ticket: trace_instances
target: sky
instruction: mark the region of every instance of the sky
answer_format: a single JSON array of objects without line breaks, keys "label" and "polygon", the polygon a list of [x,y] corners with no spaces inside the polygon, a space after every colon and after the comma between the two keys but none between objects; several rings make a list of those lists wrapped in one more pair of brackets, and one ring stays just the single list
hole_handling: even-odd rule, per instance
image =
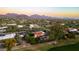
[{"label": "sky", "polygon": [[64,17],[62,16],[67,17],[79,17],[79,8],[77,7],[0,7],[0,14],[14,13],[21,14],[31,15],[36,14],[40,15],[53,16]]}]

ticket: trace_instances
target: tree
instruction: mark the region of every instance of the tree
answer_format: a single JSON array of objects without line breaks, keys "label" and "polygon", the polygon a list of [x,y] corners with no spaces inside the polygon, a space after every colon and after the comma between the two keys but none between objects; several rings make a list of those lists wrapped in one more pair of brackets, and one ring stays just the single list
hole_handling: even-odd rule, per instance
[{"label": "tree", "polygon": [[20,35],[16,33],[15,38],[17,41],[18,41],[20,37],[18,36]]},{"label": "tree", "polygon": [[6,39],[5,42],[5,46],[7,50],[7,51],[11,51],[12,47],[15,46],[16,40],[14,39]]},{"label": "tree", "polygon": [[36,39],[34,38],[34,34],[30,32],[27,34],[25,34],[23,38],[25,41],[30,43],[33,44],[37,43]]},{"label": "tree", "polygon": [[56,23],[48,29],[50,29],[49,39],[54,40],[62,39],[65,33],[64,32],[64,26],[63,26],[58,23]]},{"label": "tree", "polygon": [[16,32],[17,30],[17,26],[8,26],[7,31],[8,32]]},{"label": "tree", "polygon": [[21,44],[22,40],[22,39],[18,33],[17,32],[15,38],[17,42],[17,43]]},{"label": "tree", "polygon": [[67,38],[71,39],[75,39],[76,38],[76,34],[73,32],[66,34]]}]

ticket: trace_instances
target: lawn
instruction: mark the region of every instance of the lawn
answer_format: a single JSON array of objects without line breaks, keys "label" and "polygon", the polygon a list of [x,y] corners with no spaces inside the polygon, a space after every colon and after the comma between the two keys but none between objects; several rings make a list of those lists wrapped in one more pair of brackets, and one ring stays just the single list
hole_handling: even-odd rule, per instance
[{"label": "lawn", "polygon": [[64,46],[51,48],[47,51],[79,51],[79,43],[75,43],[77,44],[73,44]]}]

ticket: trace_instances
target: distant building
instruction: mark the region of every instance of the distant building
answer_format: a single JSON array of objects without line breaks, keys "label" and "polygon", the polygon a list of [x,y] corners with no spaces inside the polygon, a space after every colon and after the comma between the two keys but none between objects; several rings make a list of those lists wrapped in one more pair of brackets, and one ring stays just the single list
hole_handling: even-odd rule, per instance
[{"label": "distant building", "polygon": [[0,27],[0,33],[5,32],[8,27],[6,26],[2,27]]},{"label": "distant building", "polygon": [[63,23],[61,23],[61,25],[66,25]]},{"label": "distant building", "polygon": [[25,26],[23,25],[17,25],[18,28],[23,28]]},{"label": "distant building", "polygon": [[18,24],[15,23],[13,24],[6,24],[9,26],[16,26]]},{"label": "distant building", "polygon": [[69,28],[70,33],[71,32],[76,31],[79,31],[75,28]]},{"label": "distant building", "polygon": [[30,24],[29,28],[31,29],[34,28],[39,28],[40,26],[36,24]]}]

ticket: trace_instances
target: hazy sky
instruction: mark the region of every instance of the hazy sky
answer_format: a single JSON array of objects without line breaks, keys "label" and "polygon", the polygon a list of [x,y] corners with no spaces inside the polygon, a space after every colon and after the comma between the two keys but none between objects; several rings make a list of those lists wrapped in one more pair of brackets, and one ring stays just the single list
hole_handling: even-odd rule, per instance
[{"label": "hazy sky", "polygon": [[0,14],[13,13],[23,14],[30,15],[36,14],[50,16],[59,16],[72,17],[79,17],[79,8],[77,7],[1,7],[0,10]]}]

